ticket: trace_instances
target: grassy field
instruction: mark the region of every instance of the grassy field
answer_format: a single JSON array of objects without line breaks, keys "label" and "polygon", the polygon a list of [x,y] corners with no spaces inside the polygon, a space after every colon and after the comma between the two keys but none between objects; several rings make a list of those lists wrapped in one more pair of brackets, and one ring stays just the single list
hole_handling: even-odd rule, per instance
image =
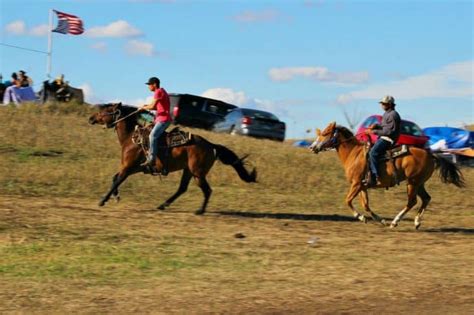
[{"label": "grassy field", "polygon": [[[462,169],[469,187],[462,190],[443,184],[434,176],[426,186],[433,198],[419,232],[413,229],[413,210],[396,229],[388,229],[370,222],[366,224],[353,220],[343,202],[348,186],[336,155],[332,152],[316,155],[284,143],[214,134],[199,130],[192,130],[213,142],[225,145],[239,154],[250,153],[249,162],[258,169],[259,182],[255,184],[242,183],[231,167],[216,163],[208,178],[214,192],[204,217],[192,214],[202,203],[202,192],[194,185],[164,213],[154,209],[177,189],[181,174],[174,173],[165,178],[137,175],[130,177],[121,188],[121,203],[110,202],[103,208],[96,205],[106,191],[119,165],[120,152],[115,132],[87,124],[87,109],[26,106],[22,108],[0,108],[0,313],[169,313],[314,314],[355,313],[470,314],[474,308],[474,262],[473,169]],[[405,189],[404,185],[387,191],[372,191],[370,195],[373,209],[384,217],[393,218],[405,204]]]}]

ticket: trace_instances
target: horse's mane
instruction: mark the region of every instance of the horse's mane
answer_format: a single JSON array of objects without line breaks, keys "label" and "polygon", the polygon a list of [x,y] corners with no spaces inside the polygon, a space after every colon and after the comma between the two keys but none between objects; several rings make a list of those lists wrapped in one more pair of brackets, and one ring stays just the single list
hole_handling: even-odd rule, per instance
[{"label": "horse's mane", "polygon": [[122,113],[122,115],[127,115],[135,111],[139,108],[128,105],[122,105],[121,109]]},{"label": "horse's mane", "polygon": [[354,135],[348,128],[347,128],[343,126],[339,125],[335,128],[342,134],[344,138],[348,139],[355,136]]},{"label": "horse's mane", "polygon": [[[122,104],[120,110],[121,110],[123,114],[129,114],[132,112],[137,110],[139,108],[129,105]],[[104,104],[98,104],[99,108],[106,108],[117,105],[116,103],[108,103]]]}]

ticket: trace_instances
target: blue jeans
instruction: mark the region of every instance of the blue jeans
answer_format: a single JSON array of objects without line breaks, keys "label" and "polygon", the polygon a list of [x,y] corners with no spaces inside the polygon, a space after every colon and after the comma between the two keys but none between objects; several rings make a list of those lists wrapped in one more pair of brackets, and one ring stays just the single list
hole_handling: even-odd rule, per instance
[{"label": "blue jeans", "polygon": [[158,153],[158,141],[159,137],[163,134],[170,124],[170,122],[164,122],[160,123],[156,123],[151,131],[149,136],[150,144],[150,148],[148,160],[155,161]]},{"label": "blue jeans", "polygon": [[372,174],[372,178],[379,177],[378,168],[378,163],[380,159],[384,156],[387,150],[391,148],[392,144],[391,143],[387,141],[382,139],[378,139],[372,148],[369,153],[369,164]]}]

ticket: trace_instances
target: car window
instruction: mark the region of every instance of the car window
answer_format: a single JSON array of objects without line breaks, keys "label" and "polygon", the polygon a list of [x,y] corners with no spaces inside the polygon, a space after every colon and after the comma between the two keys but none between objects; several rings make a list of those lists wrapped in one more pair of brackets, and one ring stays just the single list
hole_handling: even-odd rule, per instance
[{"label": "car window", "polygon": [[273,114],[268,112],[258,111],[245,110],[243,113],[244,115],[249,116],[256,119],[265,119],[274,120],[278,121],[279,119]]},{"label": "car window", "polygon": [[239,115],[239,111],[232,111],[226,115],[226,120],[235,120]]},{"label": "car window", "polygon": [[205,99],[189,96],[182,96],[181,99],[180,104],[184,104],[192,107],[199,110],[202,109]]},{"label": "car window", "polygon": [[401,133],[416,136],[422,136],[423,134],[423,133],[420,127],[419,127],[415,124],[411,122],[406,121],[402,121],[401,124]]},{"label": "car window", "polygon": [[364,128],[368,128],[371,125],[375,124],[379,124],[379,123],[376,117],[370,117],[368,118],[364,121],[363,126]]},{"label": "car window", "polygon": [[215,102],[211,100],[209,100],[205,103],[204,110],[206,111],[220,116],[224,116],[232,109],[231,107],[226,105],[225,103]]}]

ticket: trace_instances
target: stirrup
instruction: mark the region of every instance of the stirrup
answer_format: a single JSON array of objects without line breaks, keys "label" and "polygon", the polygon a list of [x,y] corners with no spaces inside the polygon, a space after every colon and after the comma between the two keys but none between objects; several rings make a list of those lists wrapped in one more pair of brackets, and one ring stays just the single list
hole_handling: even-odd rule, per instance
[{"label": "stirrup", "polygon": [[154,168],[155,161],[152,160],[147,158],[145,162],[144,162],[139,165],[144,167],[147,166],[151,168],[152,167]]}]

